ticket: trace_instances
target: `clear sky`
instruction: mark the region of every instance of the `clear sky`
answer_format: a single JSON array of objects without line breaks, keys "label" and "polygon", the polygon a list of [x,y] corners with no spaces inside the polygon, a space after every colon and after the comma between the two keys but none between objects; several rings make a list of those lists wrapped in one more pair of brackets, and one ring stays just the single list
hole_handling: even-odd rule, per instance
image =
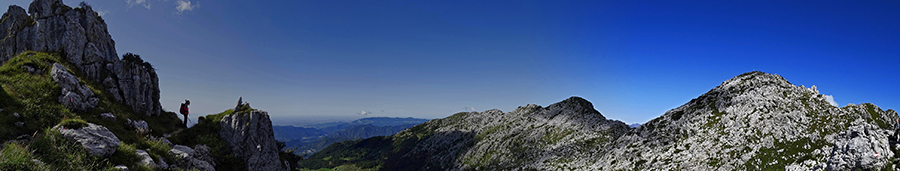
[{"label": "clear sky", "polygon": [[[293,118],[379,116],[441,118],[459,111],[497,109],[508,111],[529,103],[545,106],[572,96],[580,96],[593,102],[595,108],[607,117],[630,123],[645,122],[689,101],[730,78],[742,73],[757,70],[781,75],[794,84],[818,87],[821,93],[832,95],[839,104],[871,102],[885,109],[898,109],[900,76],[900,1],[788,1],[756,1],[748,2],[696,1],[682,2],[604,1],[569,2],[553,1],[384,1],[302,0],[280,1],[189,0],[85,0],[103,15],[120,55],[129,52],[137,53],[155,66],[159,74],[163,108],[174,111],[184,99],[191,99],[193,114],[217,113],[234,106],[240,95],[255,108],[269,111],[277,124]],[[27,7],[29,0],[2,0]],[[64,1],[72,7],[81,1]]]}]

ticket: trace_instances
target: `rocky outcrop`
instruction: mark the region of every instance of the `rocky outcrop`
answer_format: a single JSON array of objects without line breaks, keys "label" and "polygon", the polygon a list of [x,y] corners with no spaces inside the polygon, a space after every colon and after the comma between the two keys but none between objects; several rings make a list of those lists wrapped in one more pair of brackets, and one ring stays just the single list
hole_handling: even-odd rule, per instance
[{"label": "rocky outcrop", "polygon": [[169,167],[175,167],[183,169],[195,169],[209,171],[215,171],[215,164],[214,160],[210,155],[210,150],[208,146],[204,145],[197,145],[193,148],[181,145],[175,145],[169,152],[177,158],[177,161]]},{"label": "rocky outcrop", "polygon": [[159,115],[160,111],[158,80],[155,70],[147,63],[140,60],[120,60],[116,52],[115,43],[108,33],[106,24],[98,14],[89,6],[83,3],[78,7],[74,8],[67,6],[60,0],[35,0],[30,5],[27,12],[21,7],[13,5],[2,16],[0,23],[0,36],[4,36],[0,42],[0,62],[5,62],[20,53],[31,50],[35,51],[58,52],[78,68],[71,68],[80,71],[87,79],[99,83],[119,101],[124,103],[131,107],[134,111],[148,115]]},{"label": "rocky outcrop", "polygon": [[62,90],[62,95],[58,98],[60,103],[61,103],[71,110],[82,112],[90,110],[97,106],[99,100],[90,89],[79,81],[77,77],[69,73],[65,67],[58,63],[54,63],[50,73],[53,80],[59,84]]},{"label": "rocky outcrop", "polygon": [[87,123],[87,126],[75,129],[70,129],[60,125],[57,125],[54,129],[59,131],[63,137],[70,141],[82,146],[89,154],[100,156],[108,156],[115,152],[119,145],[119,139],[105,127],[91,123]]},{"label": "rocky outcrop", "polygon": [[235,113],[227,115],[223,117],[220,124],[221,128],[219,135],[231,148],[232,153],[237,157],[242,159],[245,162],[247,170],[254,171],[270,171],[287,170],[286,166],[283,165],[278,154],[279,150],[277,146],[271,122],[267,111],[251,110],[241,110],[244,109],[250,109],[249,104],[245,103],[237,106]]}]

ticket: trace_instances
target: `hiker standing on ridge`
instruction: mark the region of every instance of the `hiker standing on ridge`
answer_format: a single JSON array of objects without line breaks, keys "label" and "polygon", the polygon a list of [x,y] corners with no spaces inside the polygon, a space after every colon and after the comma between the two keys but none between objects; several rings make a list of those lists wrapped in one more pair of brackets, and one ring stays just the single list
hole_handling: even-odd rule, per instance
[{"label": "hiker standing on ridge", "polygon": [[186,99],[184,103],[181,104],[180,111],[181,114],[184,115],[184,126],[187,127],[188,116],[189,114],[189,110],[188,106],[190,105],[190,101]]},{"label": "hiker standing on ridge", "polygon": [[895,119],[894,130],[895,128],[894,132],[895,130],[894,136],[895,136],[894,138],[895,142],[900,142],[900,119]]}]

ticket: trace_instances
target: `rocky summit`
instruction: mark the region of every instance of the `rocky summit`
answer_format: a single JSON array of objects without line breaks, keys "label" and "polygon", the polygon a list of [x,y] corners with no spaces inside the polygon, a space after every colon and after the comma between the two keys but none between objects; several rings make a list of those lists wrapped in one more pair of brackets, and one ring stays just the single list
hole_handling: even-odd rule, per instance
[{"label": "rocky summit", "polygon": [[794,85],[778,75],[755,71],[736,76],[695,99],[635,128],[631,128],[619,121],[609,120],[595,110],[590,102],[578,97],[573,97],[546,107],[530,104],[507,113],[497,110],[478,112],[458,113],[446,118],[432,120],[390,136],[338,143],[300,162],[301,167],[313,169],[343,167],[376,168],[384,170],[802,170],[837,170],[878,169],[896,170],[898,143],[890,140],[893,136],[892,121],[899,118],[894,110],[885,111],[872,104],[850,105],[839,108],[827,102],[814,86],[808,88]]},{"label": "rocky summit", "polygon": [[288,170],[287,165],[282,164],[278,153],[280,149],[276,146],[276,142],[271,122],[267,111],[254,110],[249,107],[249,103],[242,103],[240,99],[233,113],[225,116],[221,119],[219,135],[231,148],[232,153],[243,160],[246,165],[246,169],[252,171],[273,171]]},{"label": "rocky summit", "polygon": [[82,2],[79,7],[73,8],[66,5],[60,0],[35,0],[29,5],[27,14],[25,9],[15,5],[11,5],[0,21],[0,36],[4,36],[0,42],[0,64],[23,52],[30,51],[57,52],[76,67],[71,69],[81,72],[89,79],[97,83],[101,83],[105,90],[110,92],[117,101],[124,103],[136,111],[148,115],[160,115],[158,78],[155,71],[150,64],[139,60],[120,60],[116,52],[115,44],[108,32],[106,24],[96,12],[89,6]]},{"label": "rocky summit", "polygon": [[830,105],[814,86],[808,88],[793,85],[780,76],[759,72],[749,72],[730,79],[701,96],[646,123],[618,139],[611,148],[605,149],[607,155],[597,156],[600,160],[591,164],[589,168],[606,169],[668,169],[675,168],[689,170],[758,170],[762,169],[821,170],[879,169],[887,166],[894,156],[894,151],[890,150],[889,135],[894,134],[889,123],[898,117],[894,110],[884,111],[872,104],[850,105],[840,108]]}]

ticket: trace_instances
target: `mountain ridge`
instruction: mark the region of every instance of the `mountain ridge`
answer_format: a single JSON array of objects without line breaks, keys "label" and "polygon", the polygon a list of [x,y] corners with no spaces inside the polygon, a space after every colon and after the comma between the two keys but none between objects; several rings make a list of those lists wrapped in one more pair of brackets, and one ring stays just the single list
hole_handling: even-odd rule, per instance
[{"label": "mountain ridge", "polygon": [[[315,169],[348,166],[386,170],[621,170],[767,170],[771,169],[806,170],[895,169],[896,142],[888,141],[893,131],[889,122],[899,118],[894,110],[885,111],[872,104],[850,105],[839,108],[828,103],[825,96],[820,94],[814,85],[809,88],[794,85],[779,75],[755,71],[741,74],[725,81],[716,87],[692,100],[634,128],[630,128],[620,121],[609,120],[594,109],[590,102],[580,97],[572,97],[546,107],[529,104],[507,113],[494,109],[481,112],[458,113],[443,119],[435,119],[388,137],[379,137],[335,144],[300,162],[302,167]],[[371,153],[362,156],[358,152]]]}]

